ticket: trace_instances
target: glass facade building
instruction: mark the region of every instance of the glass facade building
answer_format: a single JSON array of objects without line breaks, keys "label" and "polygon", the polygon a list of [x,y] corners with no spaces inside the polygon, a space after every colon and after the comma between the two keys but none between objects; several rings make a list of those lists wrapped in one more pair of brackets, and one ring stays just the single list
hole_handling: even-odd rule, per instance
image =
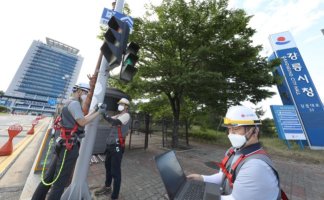
[{"label": "glass facade building", "polygon": [[15,112],[19,112],[28,114],[33,113],[41,114],[42,113],[54,113],[56,106],[51,102],[58,102],[67,97],[71,93],[73,86],[76,82],[82,66],[83,58],[78,54],[80,50],[52,39],[46,37],[46,44],[40,41],[33,41],[5,94],[6,98],[17,98],[19,101],[6,102],[6,105],[10,104],[10,108]]}]

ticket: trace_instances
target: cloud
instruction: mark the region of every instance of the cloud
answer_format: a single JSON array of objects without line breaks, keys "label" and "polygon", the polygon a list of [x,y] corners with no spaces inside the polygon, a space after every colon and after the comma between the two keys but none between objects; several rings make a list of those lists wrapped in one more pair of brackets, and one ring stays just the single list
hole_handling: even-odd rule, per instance
[{"label": "cloud", "polygon": [[317,35],[316,35],[312,37],[307,38],[304,42],[303,40],[303,44],[306,45],[315,41],[319,39],[323,38],[323,36],[319,34]]},{"label": "cloud", "polygon": [[[285,31],[289,31],[295,36],[305,31],[310,27],[319,21],[324,15],[324,2],[320,0],[314,0],[310,1],[304,0],[290,0],[286,1],[278,0],[266,1],[260,1],[254,9],[242,7],[243,9],[247,10],[248,14],[253,16],[249,24],[249,26],[257,30],[257,32],[253,38],[254,44],[261,44],[265,47],[265,51],[269,51],[271,49],[270,45],[268,41],[268,36],[272,34]],[[246,3],[242,5],[244,6],[251,5],[251,1],[247,1],[250,3]]]}]

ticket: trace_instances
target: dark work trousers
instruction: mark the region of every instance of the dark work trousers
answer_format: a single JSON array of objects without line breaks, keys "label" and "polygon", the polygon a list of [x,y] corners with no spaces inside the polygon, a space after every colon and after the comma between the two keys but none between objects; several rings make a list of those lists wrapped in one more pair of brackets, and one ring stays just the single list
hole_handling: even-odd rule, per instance
[{"label": "dark work trousers", "polygon": [[106,179],[105,186],[107,187],[111,187],[112,179],[114,180],[113,183],[113,190],[111,196],[112,199],[118,199],[121,183],[121,163],[123,155],[124,149],[123,149],[117,145],[108,145],[106,151],[106,158],[105,162],[106,174]]},{"label": "dark work trousers", "polygon": [[[79,145],[74,145],[70,151],[67,151],[63,167],[59,176],[56,182],[52,186],[47,186],[40,182],[33,195],[32,200],[45,200],[47,194],[49,189],[51,188],[50,192],[48,196],[47,200],[60,200],[65,188],[66,187],[73,172],[75,164],[77,160],[79,153]],[[45,183],[49,183],[53,181],[57,176],[61,166],[64,156],[65,146],[62,146],[60,150],[56,149],[53,156],[52,160],[44,178]]]}]

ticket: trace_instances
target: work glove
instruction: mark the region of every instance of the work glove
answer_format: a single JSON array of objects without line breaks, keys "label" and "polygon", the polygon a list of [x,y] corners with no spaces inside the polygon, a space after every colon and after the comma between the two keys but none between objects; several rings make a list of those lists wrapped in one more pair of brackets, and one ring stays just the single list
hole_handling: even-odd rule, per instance
[{"label": "work glove", "polygon": [[109,113],[102,113],[103,118],[108,121],[108,119],[111,117],[107,114]]},{"label": "work glove", "polygon": [[95,111],[98,111],[100,114],[104,114],[106,111],[107,105],[102,103],[99,103],[95,105]]}]

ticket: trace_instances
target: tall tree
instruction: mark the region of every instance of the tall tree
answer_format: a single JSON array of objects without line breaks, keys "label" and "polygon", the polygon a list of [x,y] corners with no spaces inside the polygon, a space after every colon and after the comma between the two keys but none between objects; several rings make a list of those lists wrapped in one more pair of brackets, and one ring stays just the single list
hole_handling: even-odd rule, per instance
[{"label": "tall tree", "polygon": [[167,96],[173,115],[174,123],[172,141],[173,148],[178,146],[178,127],[181,111],[181,106],[185,99],[203,107],[209,107],[221,114],[225,112],[228,106],[246,100],[256,103],[274,94],[264,87],[271,86],[274,82],[270,72],[275,63],[268,64],[266,58],[259,56],[262,46],[253,46],[251,38],[256,31],[247,25],[251,17],[240,9],[227,9],[228,0],[164,0],[160,6],[151,5],[145,17],[136,19],[133,33],[130,39],[139,43],[141,47],[141,59],[138,65],[139,71],[133,82],[126,86],[127,91],[132,93],[136,98],[156,98],[162,95]]}]

